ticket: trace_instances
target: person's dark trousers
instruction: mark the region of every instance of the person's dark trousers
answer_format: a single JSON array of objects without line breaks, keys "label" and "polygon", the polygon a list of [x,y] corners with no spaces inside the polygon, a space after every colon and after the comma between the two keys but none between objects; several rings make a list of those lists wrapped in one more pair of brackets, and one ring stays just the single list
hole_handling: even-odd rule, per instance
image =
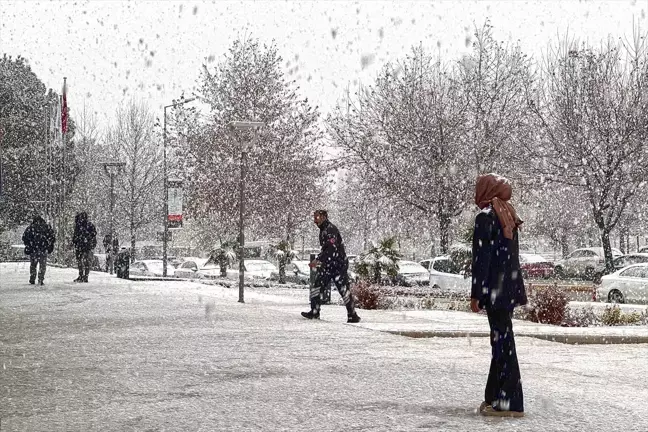
[{"label": "person's dark trousers", "polygon": [[[33,284],[35,283],[37,274],[39,283],[43,282],[46,270],[47,260],[48,255],[47,252],[39,252],[37,253],[30,254],[30,278],[29,282]],[[37,265],[38,267],[38,274],[37,271]]]},{"label": "person's dark trousers", "polygon": [[523,394],[520,371],[517,356],[512,325],[512,311],[504,309],[488,309],[487,314],[490,327],[490,342],[492,349],[492,358],[485,393],[485,401],[500,410],[524,412]]},{"label": "person's dark trousers", "polygon": [[77,264],[79,272],[79,282],[87,282],[91,264],[92,262],[92,251],[81,251],[77,250],[76,252]]},{"label": "person's dark trousers", "polygon": [[351,293],[347,267],[325,269],[323,268],[318,269],[317,275],[314,283],[310,290],[310,297],[311,311],[319,314],[321,306],[321,299],[324,289],[330,285],[331,281],[336,285],[337,289],[345,304],[349,316],[355,313],[354,301]]}]

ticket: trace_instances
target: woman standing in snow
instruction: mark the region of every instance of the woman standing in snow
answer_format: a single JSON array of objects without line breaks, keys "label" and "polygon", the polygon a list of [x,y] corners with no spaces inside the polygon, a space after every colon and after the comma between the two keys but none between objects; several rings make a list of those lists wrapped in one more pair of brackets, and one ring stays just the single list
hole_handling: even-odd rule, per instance
[{"label": "woman standing in snow", "polygon": [[512,326],[512,318],[514,307],[528,303],[520,269],[519,254],[518,228],[522,223],[509,201],[513,191],[508,180],[495,174],[486,174],[477,178],[475,202],[481,210],[475,219],[472,253],[472,275],[471,308],[474,313],[486,308],[490,329],[490,340],[492,351],[492,358],[485,393],[485,399],[480,408],[481,414],[489,416],[501,416],[522,417],[524,413],[523,395],[521,379]]}]

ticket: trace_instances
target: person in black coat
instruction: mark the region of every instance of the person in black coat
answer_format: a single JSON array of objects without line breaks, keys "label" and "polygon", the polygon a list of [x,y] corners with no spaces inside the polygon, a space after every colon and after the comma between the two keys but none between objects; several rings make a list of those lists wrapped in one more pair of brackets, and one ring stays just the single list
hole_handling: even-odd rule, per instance
[{"label": "person in black coat", "polygon": [[523,393],[512,325],[513,308],[527,303],[526,292],[520,269],[519,256],[518,228],[522,223],[509,201],[513,192],[507,179],[493,174],[488,174],[478,177],[476,188],[475,202],[481,210],[475,219],[472,253],[472,275],[471,308],[474,313],[486,309],[490,328],[490,342],[492,350],[491,364],[486,386],[484,401],[480,407],[481,414],[489,416],[505,416],[520,417],[524,415]]},{"label": "person in black coat", "polygon": [[358,323],[360,319],[355,310],[354,301],[350,287],[350,281],[348,275],[348,262],[343,241],[338,228],[328,220],[328,214],[326,210],[316,210],[314,214],[314,221],[320,230],[319,239],[322,250],[314,261],[310,263],[310,268],[317,268],[317,275],[314,283],[310,290],[310,300],[311,310],[307,312],[301,312],[302,316],[309,319],[319,319],[320,313],[322,291],[330,285],[331,281],[335,284],[347,308],[347,323]]},{"label": "person in black coat", "polygon": [[93,224],[88,220],[88,216],[86,212],[79,212],[75,218],[75,225],[73,237],[73,241],[79,272],[79,276],[74,282],[88,282],[88,277],[93,258],[93,251],[96,246],[96,230]]},{"label": "person in black coat", "polygon": [[38,281],[39,285],[43,285],[46,270],[48,254],[53,252],[55,241],[55,235],[50,225],[40,216],[35,215],[32,222],[23,233],[22,240],[25,246],[25,254],[30,255],[30,276],[29,283],[35,285],[38,266]]}]

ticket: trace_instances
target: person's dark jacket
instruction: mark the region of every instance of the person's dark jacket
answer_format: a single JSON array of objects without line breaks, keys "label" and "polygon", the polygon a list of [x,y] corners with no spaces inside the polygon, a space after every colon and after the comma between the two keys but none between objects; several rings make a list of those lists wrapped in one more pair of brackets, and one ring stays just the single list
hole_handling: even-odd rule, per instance
[{"label": "person's dark jacket", "polygon": [[52,253],[54,249],[55,239],[55,233],[49,224],[41,217],[37,215],[23,233],[22,240],[25,246],[25,254],[30,255],[35,254]]},{"label": "person's dark jacket", "polygon": [[89,221],[86,213],[81,211],[75,218],[75,225],[73,237],[73,242],[76,252],[85,252],[92,251],[96,246],[96,230],[93,224]]},{"label": "person's dark jacket", "polygon": [[317,257],[317,261],[321,262],[324,269],[331,269],[340,268],[347,264],[347,258],[342,238],[339,231],[336,226],[326,219],[319,227],[320,229],[319,239],[322,250]]},{"label": "person's dark jacket", "polygon": [[476,216],[472,251],[472,283],[471,298],[478,299],[480,308],[511,310],[515,307],[528,303],[519,263],[519,246],[518,233],[516,229],[512,240],[505,238],[500,222],[492,207],[487,207]]}]

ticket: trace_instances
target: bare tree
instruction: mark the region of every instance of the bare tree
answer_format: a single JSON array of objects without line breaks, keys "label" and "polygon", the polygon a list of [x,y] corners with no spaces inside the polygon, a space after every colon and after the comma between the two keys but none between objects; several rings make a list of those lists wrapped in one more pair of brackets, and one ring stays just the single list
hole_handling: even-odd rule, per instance
[{"label": "bare tree", "polygon": [[318,112],[305,100],[299,99],[295,83],[286,80],[276,45],[263,46],[256,40],[235,41],[220,64],[213,70],[204,65],[198,96],[211,107],[209,117],[194,134],[187,139],[188,148],[184,155],[185,164],[192,175],[188,182],[190,198],[189,210],[196,219],[215,215],[221,227],[235,227],[238,219],[239,199],[238,188],[241,165],[241,143],[250,139],[248,134],[228,130],[228,123],[238,120],[257,120],[265,124],[247,154],[246,168],[246,217],[250,233],[277,238],[286,238],[292,242],[303,223],[310,219],[314,205],[321,201],[325,176],[319,146],[322,140],[322,132],[317,124]]},{"label": "bare tree", "polygon": [[526,136],[528,125],[525,121],[526,105],[525,90],[532,78],[530,72],[531,62],[528,56],[523,53],[519,45],[504,44],[495,40],[492,27],[488,21],[480,29],[476,29],[474,34],[473,51],[459,61],[460,80],[463,88],[462,96],[467,103],[466,127],[466,141],[471,147],[471,158],[478,173],[495,172],[505,175],[513,174],[517,142],[521,136]]},{"label": "bare tree", "polygon": [[539,85],[529,91],[529,106],[534,116],[533,128],[538,132],[536,142],[521,142],[533,161],[535,171],[544,181],[560,183],[582,191],[586,198],[593,218],[599,230],[608,270],[612,269],[610,233],[625,213],[628,203],[644,185],[648,171],[648,148],[645,144],[648,130],[645,106],[648,99],[648,58],[644,37],[636,37],[632,45],[609,40],[598,48],[579,44],[574,41],[565,41],[547,54]]},{"label": "bare tree", "polygon": [[427,218],[436,218],[439,228],[441,250],[447,252],[451,220],[465,207],[470,186],[468,180],[476,172],[466,161],[465,129],[467,110],[457,81],[453,76],[453,69],[445,67],[419,47],[414,49],[403,61],[386,65],[374,85],[359,92],[356,102],[349,101],[350,109],[339,109],[328,121],[329,129],[335,145],[345,150],[348,164],[362,167],[369,182],[379,185],[394,201],[418,210]]},{"label": "bare tree", "polygon": [[116,186],[119,198],[116,206],[127,222],[132,250],[135,250],[135,245],[139,232],[148,225],[159,226],[156,221],[161,213],[163,185],[162,158],[162,148],[159,135],[155,133],[155,126],[153,117],[149,109],[144,103],[132,101],[126,107],[117,109],[115,123],[108,131],[106,135],[106,141],[114,158],[126,163],[122,176]]},{"label": "bare tree", "polygon": [[75,151],[76,157],[74,169],[76,179],[75,187],[70,204],[71,208],[82,209],[98,217],[105,212],[106,206],[105,194],[106,180],[102,172],[101,162],[105,159],[108,154],[105,147],[101,143],[101,138],[97,126],[95,114],[84,105],[76,117],[76,140]]}]

